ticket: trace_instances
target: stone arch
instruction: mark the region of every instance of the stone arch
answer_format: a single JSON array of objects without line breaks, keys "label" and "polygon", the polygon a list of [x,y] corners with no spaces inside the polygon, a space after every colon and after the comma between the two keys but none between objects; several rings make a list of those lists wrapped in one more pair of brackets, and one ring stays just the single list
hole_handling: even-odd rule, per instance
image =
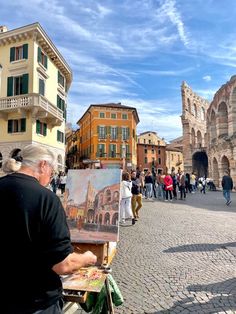
[{"label": "stone arch", "polygon": [[192,147],[195,147],[196,142],[195,137],[195,131],[193,127],[191,130],[191,141]]},{"label": "stone arch", "polygon": [[202,143],[202,135],[200,131],[198,129],[197,134],[197,144],[198,148],[201,148],[203,146]]},{"label": "stone arch", "polygon": [[94,210],[93,209],[89,209],[87,213],[87,219],[88,223],[93,223],[94,221]]},{"label": "stone arch", "polygon": [[217,121],[218,133],[218,137],[221,137],[225,135],[228,135],[228,111],[227,106],[225,102],[221,102],[218,108],[218,117]]},{"label": "stone arch", "polygon": [[196,173],[198,177],[205,176],[207,176],[208,170],[208,158],[206,153],[204,152],[195,152],[192,157],[192,171]]},{"label": "stone arch", "polygon": [[106,203],[112,202],[111,201],[111,190],[109,189],[107,189],[105,193],[106,199]]},{"label": "stone arch", "polygon": [[231,99],[232,108],[232,112],[233,128],[233,132],[236,132],[236,111],[235,113],[236,105],[236,87],[234,87],[231,94],[231,98],[230,101]]},{"label": "stone arch", "polygon": [[118,213],[115,213],[112,218],[112,225],[117,225],[118,223]]},{"label": "stone arch", "polygon": [[210,134],[206,133],[204,135],[204,142],[203,146],[206,147],[207,147],[207,144],[209,140],[209,135]]},{"label": "stone arch", "polygon": [[200,115],[201,116],[201,120],[204,121],[205,119],[205,110],[202,106],[201,108]]},{"label": "stone arch", "polygon": [[212,177],[213,181],[216,186],[219,186],[219,169],[217,160],[214,156],[212,164]]},{"label": "stone arch", "polygon": [[230,166],[229,159],[224,155],[221,160],[221,165],[222,173],[223,175],[225,171],[229,172],[230,174]]},{"label": "stone arch", "polygon": [[217,136],[216,125],[216,115],[214,110],[213,109],[211,113],[210,124],[210,139],[212,143],[216,138]]},{"label": "stone arch", "polygon": [[0,168],[2,168],[2,162],[3,158],[2,157],[2,153],[0,151]]},{"label": "stone arch", "polygon": [[191,112],[191,103],[189,98],[187,98],[188,110],[190,114]]},{"label": "stone arch", "polygon": [[193,109],[193,114],[196,119],[198,115],[197,108],[196,104],[194,102]]},{"label": "stone arch", "polygon": [[108,213],[106,213],[104,217],[104,225],[110,225],[110,214]]}]

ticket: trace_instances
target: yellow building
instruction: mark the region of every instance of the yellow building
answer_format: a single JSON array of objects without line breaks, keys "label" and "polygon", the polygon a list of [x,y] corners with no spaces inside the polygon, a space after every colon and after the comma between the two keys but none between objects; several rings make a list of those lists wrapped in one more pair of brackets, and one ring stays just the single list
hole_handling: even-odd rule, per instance
[{"label": "yellow building", "polygon": [[0,27],[0,156],[1,160],[10,157],[15,157],[25,145],[32,144],[40,144],[52,148],[57,157],[59,169],[64,169],[65,155],[65,123],[67,103],[67,95],[72,79],[72,73],[70,68],[64,59],[38,22],[33,24],[8,31],[5,26]]},{"label": "yellow building", "polygon": [[180,170],[183,171],[183,155],[182,151],[178,148],[172,147],[171,145],[167,145],[166,150],[166,166],[167,172],[170,172],[175,171],[176,173]]},{"label": "yellow building", "polygon": [[137,142],[136,129],[139,119],[136,108],[125,106],[118,103],[110,103],[106,104],[92,104],[87,110],[77,123],[80,128],[80,159],[83,161],[84,165],[88,164],[91,168],[94,162],[95,167],[108,168],[121,168],[125,162],[125,168],[136,168],[137,164]]}]

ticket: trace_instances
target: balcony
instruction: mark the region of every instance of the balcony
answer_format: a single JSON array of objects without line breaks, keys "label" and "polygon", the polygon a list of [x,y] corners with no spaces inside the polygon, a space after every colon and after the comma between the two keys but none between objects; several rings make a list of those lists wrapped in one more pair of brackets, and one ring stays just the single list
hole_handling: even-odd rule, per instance
[{"label": "balcony", "polygon": [[43,96],[38,94],[32,93],[33,94],[20,95],[2,98],[0,98],[0,117],[7,120],[8,118],[8,114],[15,111],[24,113],[28,111],[32,111],[32,117],[39,119],[43,122],[48,123],[54,126],[60,126],[64,120],[63,115],[63,111],[61,110],[51,103]]}]

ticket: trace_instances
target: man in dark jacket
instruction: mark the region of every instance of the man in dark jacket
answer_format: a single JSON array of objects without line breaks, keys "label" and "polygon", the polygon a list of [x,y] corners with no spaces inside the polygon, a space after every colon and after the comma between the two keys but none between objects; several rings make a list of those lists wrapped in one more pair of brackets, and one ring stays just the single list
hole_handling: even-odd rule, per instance
[{"label": "man in dark jacket", "polygon": [[233,181],[231,177],[230,176],[228,171],[225,171],[224,175],[222,179],[222,185],[223,191],[223,195],[226,201],[226,205],[229,206],[231,203],[232,202],[230,196],[230,192],[233,188]]}]

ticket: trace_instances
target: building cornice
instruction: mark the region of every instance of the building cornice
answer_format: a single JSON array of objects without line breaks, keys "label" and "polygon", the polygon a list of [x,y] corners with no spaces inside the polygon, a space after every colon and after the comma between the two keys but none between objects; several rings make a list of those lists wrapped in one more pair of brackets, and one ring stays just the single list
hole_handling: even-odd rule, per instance
[{"label": "building cornice", "polygon": [[32,39],[37,42],[42,49],[52,61],[55,66],[59,69],[66,79],[67,85],[67,90],[68,90],[72,81],[72,71],[67,63],[61,54],[46,33],[43,29],[41,25],[37,22],[32,24],[1,33],[0,34],[0,46],[9,45],[22,41],[26,41],[27,40]]}]

